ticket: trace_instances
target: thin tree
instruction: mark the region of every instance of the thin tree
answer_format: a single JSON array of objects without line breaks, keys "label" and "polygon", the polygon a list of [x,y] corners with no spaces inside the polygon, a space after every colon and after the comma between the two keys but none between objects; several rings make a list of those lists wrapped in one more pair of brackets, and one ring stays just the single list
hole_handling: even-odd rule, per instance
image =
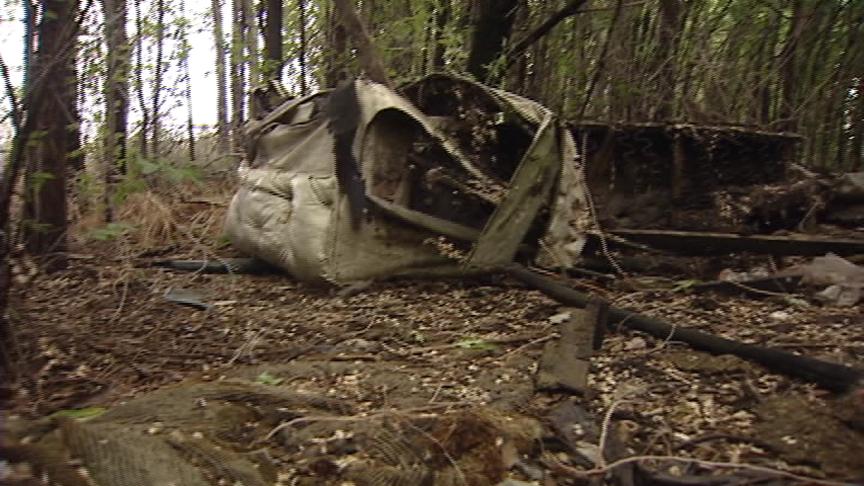
[{"label": "thin tree", "polygon": [[434,21],[433,26],[432,40],[433,44],[430,59],[430,71],[443,71],[445,66],[445,54],[446,50],[445,41],[445,36],[446,28],[451,16],[451,9],[450,0],[438,0],[435,5],[433,16]]},{"label": "thin tree", "polygon": [[164,0],[156,0],[156,59],[154,65],[154,76],[152,92],[152,105],[151,114],[152,118],[151,135],[151,142],[152,152],[154,157],[159,157],[160,153],[160,123],[161,95],[163,90],[164,64],[165,9],[165,4]]},{"label": "thin tree", "polygon": [[[11,82],[9,70],[0,55],[0,80],[10,102],[10,116],[13,130],[8,159],[0,172],[0,388],[0,400],[5,399],[19,376],[17,365],[18,353],[14,329],[7,316],[8,292],[11,285],[9,261],[10,248],[9,227],[12,194],[21,172],[25,170],[25,198],[33,196],[33,200],[25,201],[24,218],[31,218],[25,228],[25,241],[30,250],[46,249],[50,252],[62,252],[46,263],[48,270],[65,266],[66,204],[65,188],[69,138],[66,134],[70,121],[77,119],[75,55],[78,33],[87,9],[79,15],[77,0],[41,1],[41,16],[36,27],[36,13],[29,2],[25,6],[25,19],[32,28],[26,28],[25,44],[32,46],[32,40],[38,37],[38,50],[26,47],[24,55],[25,82],[19,98]],[[25,168],[24,162],[28,156],[32,162]],[[32,185],[39,181],[38,188]]]},{"label": "thin tree", "polygon": [[231,125],[232,129],[231,146],[231,153],[239,153],[242,145],[242,125],[244,117],[245,75],[244,49],[246,45],[244,25],[245,25],[244,0],[233,0],[231,5],[232,15],[232,28],[230,74],[231,106]]},{"label": "thin tree", "polygon": [[326,87],[335,87],[344,76],[345,66],[348,56],[348,35],[345,28],[340,21],[335,9],[331,9],[326,12],[327,39],[325,53],[326,59],[324,63],[324,83]]},{"label": "thin tree", "polygon": [[[263,26],[264,38],[264,60],[263,73],[265,81],[272,79],[279,80],[281,77],[282,60],[283,52],[282,47],[283,7],[282,0],[267,0],[265,4],[265,22]],[[302,11],[302,4],[299,9]]]},{"label": "thin tree", "polygon": [[473,25],[470,48],[467,64],[467,71],[479,80],[484,81],[489,77],[491,64],[500,57],[510,37],[519,2],[518,0],[479,0],[473,2],[472,21]]},{"label": "thin tree", "polygon": [[580,9],[588,0],[570,0],[566,5],[550,16],[541,24],[507,50],[507,61],[508,65],[512,63],[531,46],[548,33],[564,20],[578,13]]},{"label": "thin tree", "polygon": [[102,0],[104,20],[104,37],[106,45],[106,72],[104,84],[105,114],[105,122],[103,144],[103,161],[106,187],[104,193],[104,218],[107,223],[113,220],[113,189],[120,177],[126,173],[127,159],[127,120],[128,114],[129,44],[126,31],[127,11],[126,0]]},{"label": "thin tree", "polygon": [[848,137],[850,145],[848,170],[853,171],[859,171],[864,170],[864,69],[861,69],[861,73],[859,74],[858,83],[855,89],[855,102],[851,113],[852,123],[850,129],[852,135]]},{"label": "thin tree", "polygon": [[141,0],[134,0],[136,33],[135,42],[136,61],[135,74],[135,85],[141,117],[139,132],[139,146],[140,156],[146,159],[148,155],[149,115],[149,108],[145,98],[145,84],[143,78],[144,70],[143,55],[143,42],[145,35],[143,27],[143,21],[141,13]]},{"label": "thin tree", "polygon": [[215,70],[217,89],[217,141],[220,154],[225,154],[229,152],[230,148],[228,117],[227,98],[226,65],[226,51],[223,28],[221,4],[220,0],[211,0],[211,12],[213,19],[213,25],[214,43],[216,54],[216,63]]},{"label": "thin tree", "polygon": [[25,175],[24,238],[26,248],[31,254],[43,256],[54,255],[44,263],[49,270],[64,268],[66,264],[65,252],[66,248],[67,216],[66,185],[69,148],[68,126],[75,121],[72,114],[77,110],[75,97],[69,95],[75,84],[75,44],[77,35],[76,16],[78,6],[76,0],[44,0],[37,30],[38,48],[35,59],[31,86],[27,91],[34,97],[38,91],[32,84],[39,83],[38,94],[45,99],[26,116],[33,119],[33,130],[28,141],[34,148],[31,154],[33,158]]},{"label": "thin tree", "polygon": [[[84,170],[85,166],[85,153],[82,147],[81,119],[80,112],[78,108],[80,80],[77,65],[72,65],[71,68],[70,78],[75,82],[70,82],[68,90],[57,94],[64,97],[63,105],[71,108],[72,110],[64,114],[69,121],[67,128],[67,146],[69,162],[69,168],[72,173],[78,173]],[[73,56],[77,59],[78,53],[76,52]],[[77,48],[76,43],[70,48]]]},{"label": "thin tree", "polygon": [[180,48],[179,57],[181,75],[184,83],[183,94],[187,110],[187,137],[189,161],[192,162],[196,159],[196,145],[194,129],[193,109],[192,102],[192,87],[191,74],[188,61],[191,48],[188,38],[188,23],[185,19],[186,14],[185,1],[180,0],[179,5],[179,12],[182,17],[178,30]]},{"label": "thin tree", "polygon": [[392,88],[392,82],[387,75],[381,59],[376,52],[375,47],[364,25],[353,6],[348,0],[334,0],[334,6],[347,33],[352,39],[358,52],[360,62],[361,66],[371,80]]},{"label": "thin tree", "polygon": [[298,31],[299,41],[298,50],[299,48],[298,57],[300,93],[302,97],[308,94],[307,75],[307,53],[308,49],[307,44],[307,22],[306,18],[307,14],[305,0],[297,0],[298,16]]},{"label": "thin tree", "polygon": [[21,94],[26,98],[27,94],[26,91],[30,83],[31,66],[34,55],[35,27],[36,12],[34,12],[33,4],[28,0],[22,1],[23,9],[24,36],[23,43],[23,78],[22,89],[25,91]]},{"label": "thin tree", "polygon": [[[24,111],[23,104],[19,104],[16,94],[11,82],[9,70],[1,55],[0,57],[0,73],[10,105],[10,113],[13,129],[13,137],[9,160],[0,173],[0,387],[8,387],[18,379],[18,370],[16,364],[18,357],[18,350],[15,332],[7,316],[8,293],[12,283],[9,259],[11,244],[7,230],[10,217],[10,205],[12,193],[22,164],[25,142],[29,135],[24,132],[32,130],[32,119],[24,126],[21,119]],[[30,80],[26,70],[30,67],[27,56],[33,53],[25,48],[25,80]],[[29,22],[30,9],[28,4],[25,8],[25,17]],[[12,390],[1,390],[0,395],[10,394]],[[26,101],[28,97],[26,89],[23,93]],[[24,37],[32,36],[31,32]]]},{"label": "thin tree", "polygon": [[660,0],[660,23],[656,57],[656,64],[659,74],[657,84],[657,95],[656,99],[658,103],[653,118],[657,120],[666,120],[674,114],[676,64],[676,53],[681,34],[683,10],[684,6],[681,0]]},{"label": "thin tree", "polygon": [[242,22],[244,45],[245,52],[243,56],[243,61],[246,66],[248,75],[247,88],[256,87],[261,80],[261,74],[259,62],[258,36],[258,32],[254,25],[256,25],[253,5],[251,0],[242,0]]}]

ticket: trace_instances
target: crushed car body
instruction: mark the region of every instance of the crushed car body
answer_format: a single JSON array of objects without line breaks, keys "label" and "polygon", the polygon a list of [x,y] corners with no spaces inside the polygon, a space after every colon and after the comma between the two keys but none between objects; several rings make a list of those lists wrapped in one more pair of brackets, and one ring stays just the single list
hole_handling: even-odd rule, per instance
[{"label": "crushed car body", "polygon": [[405,275],[456,275],[488,270],[519,259],[553,267],[570,267],[582,250],[590,219],[582,167],[572,138],[551,111],[528,99],[461,78],[435,74],[400,89],[401,94],[368,80],[355,80],[331,90],[288,101],[246,126],[247,166],[241,169],[240,185],[228,209],[225,226],[228,237],[239,250],[270,263],[301,280],[340,283]]}]

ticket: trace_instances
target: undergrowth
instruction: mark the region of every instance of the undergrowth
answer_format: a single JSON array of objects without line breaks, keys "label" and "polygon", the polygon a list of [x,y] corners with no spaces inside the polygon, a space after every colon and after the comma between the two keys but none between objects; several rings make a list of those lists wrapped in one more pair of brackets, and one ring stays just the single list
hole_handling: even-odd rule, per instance
[{"label": "undergrowth", "polygon": [[70,228],[70,245],[73,250],[85,252],[95,244],[101,247],[114,247],[122,253],[143,253],[153,249],[182,248],[191,250],[195,253],[208,253],[224,245],[221,233],[224,214],[233,191],[233,183],[223,177],[173,183],[148,184],[146,188],[126,194],[113,210],[114,217],[111,222],[104,222],[104,209],[95,205],[82,211],[80,205]]}]

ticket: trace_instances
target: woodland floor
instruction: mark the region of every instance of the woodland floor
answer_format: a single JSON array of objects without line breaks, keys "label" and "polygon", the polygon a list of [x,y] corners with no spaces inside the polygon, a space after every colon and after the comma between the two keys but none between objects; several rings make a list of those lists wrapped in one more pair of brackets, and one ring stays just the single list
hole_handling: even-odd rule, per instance
[{"label": "woodland floor", "polygon": [[[29,419],[81,407],[108,407],[181,380],[210,381],[239,376],[271,384],[343,401],[355,415],[386,410],[425,411],[460,410],[492,405],[544,423],[552,407],[574,397],[533,391],[533,374],[544,344],[555,331],[551,317],[561,312],[560,304],[505,277],[496,275],[468,280],[404,280],[376,283],[352,296],[341,296],[333,289],[310,286],[279,275],[201,275],[137,266],[141,259],[117,257],[111,242],[84,245],[66,272],[36,276],[16,289],[11,310],[27,367],[25,384],[12,413]],[[673,341],[665,342],[623,329],[609,335],[592,361],[591,394],[574,398],[601,422],[614,401],[611,428],[633,455],[677,456],[771,468],[806,477],[849,481],[864,478],[864,433],[850,429],[840,420],[846,411],[836,397],[807,384],[769,373],[759,366],[730,356],[710,356]],[[588,280],[568,279],[574,288],[603,295],[616,305],[741,341],[769,345],[849,365],[864,366],[864,307],[838,308],[804,305],[800,300],[776,298],[756,299],[718,295],[692,295],[635,276],[628,284],[609,288]],[[316,470],[309,456],[273,443],[270,452],[279,468],[292,474],[323,477],[331,472]],[[168,288],[194,289],[215,306],[208,311],[169,303],[163,295]],[[529,484],[572,484],[560,470],[555,478]],[[692,470],[665,463],[666,471],[682,475]],[[566,454],[558,453],[556,461],[580,469]],[[511,474],[527,481],[532,465]],[[740,484],[771,481],[742,476]],[[790,477],[781,477],[774,485],[796,482]],[[740,470],[716,467],[724,475]]]}]

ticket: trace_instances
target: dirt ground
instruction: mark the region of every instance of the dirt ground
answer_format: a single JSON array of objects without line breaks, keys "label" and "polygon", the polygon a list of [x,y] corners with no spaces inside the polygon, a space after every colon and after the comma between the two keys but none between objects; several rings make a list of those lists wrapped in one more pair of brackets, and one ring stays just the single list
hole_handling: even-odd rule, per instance
[{"label": "dirt ground", "polygon": [[[339,447],[353,436],[405,423],[419,432],[403,436],[403,448],[425,444],[441,454],[425,454],[417,463],[450,465],[458,474],[452,484],[541,484],[582,484],[592,465],[564,446],[554,414],[583,409],[605,437],[619,444],[618,456],[675,456],[699,461],[652,460],[640,466],[665,475],[666,484],[723,484],[816,484],[821,480],[856,482],[864,479],[864,432],[855,429],[851,401],[736,358],[699,353],[673,340],[666,342],[623,329],[610,333],[592,361],[590,392],[584,397],[534,391],[533,378],[544,343],[555,337],[560,304],[500,274],[466,280],[403,280],[376,283],[352,293],[307,285],[280,275],[205,275],[139,266],[153,257],[119,256],[115,242],[99,242],[82,247],[67,271],[50,275],[37,274],[16,286],[10,311],[18,332],[26,378],[8,417],[31,420],[74,409],[106,408],[132,402],[165,385],[218,383],[240,380],[326,399],[328,424],[315,418],[323,412],[310,405],[250,429],[245,451],[264,446],[279,484],[412,484],[412,480],[375,482],[345,476],[345,457],[357,456],[357,448]],[[745,342],[771,346],[864,368],[864,307],[826,308],[799,298],[769,297],[758,299],[710,294],[692,295],[670,280],[633,277],[613,287],[585,279],[566,279],[574,288],[603,295],[615,305]],[[475,472],[460,457],[459,448],[497,447],[496,457],[508,455],[500,437],[512,437],[515,450],[491,471],[488,462]],[[212,307],[204,310],[167,301],[164,294],[168,289],[193,291]],[[167,248],[167,254],[200,257],[193,249]],[[591,440],[582,440],[583,455],[590,457]],[[418,421],[435,419],[438,425],[420,426]],[[434,484],[448,484],[442,472]]]}]

